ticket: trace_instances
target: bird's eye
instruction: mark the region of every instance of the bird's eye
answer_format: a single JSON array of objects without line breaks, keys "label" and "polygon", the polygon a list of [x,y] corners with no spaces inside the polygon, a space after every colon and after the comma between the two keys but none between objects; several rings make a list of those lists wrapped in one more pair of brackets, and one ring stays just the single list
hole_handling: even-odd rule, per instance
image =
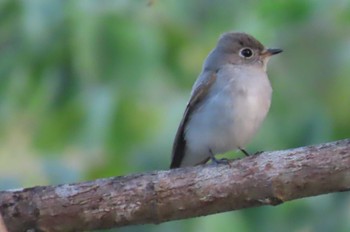
[{"label": "bird's eye", "polygon": [[254,53],[253,53],[252,49],[248,48],[242,48],[239,53],[240,56],[244,58],[250,58],[252,57]]}]

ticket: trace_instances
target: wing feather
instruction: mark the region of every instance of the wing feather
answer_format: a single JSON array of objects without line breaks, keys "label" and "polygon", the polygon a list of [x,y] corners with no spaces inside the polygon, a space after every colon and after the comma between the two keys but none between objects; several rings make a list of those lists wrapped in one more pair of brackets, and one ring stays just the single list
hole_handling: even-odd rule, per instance
[{"label": "wing feather", "polygon": [[176,168],[180,167],[185,154],[186,146],[185,134],[185,130],[188,121],[191,116],[192,112],[197,109],[197,107],[201,104],[202,100],[206,97],[212,85],[216,79],[216,72],[211,72],[207,74],[206,73],[207,77],[200,83],[198,85],[194,90],[189,102],[188,103],[176,134],[175,139],[173,144],[172,157],[170,168]]}]

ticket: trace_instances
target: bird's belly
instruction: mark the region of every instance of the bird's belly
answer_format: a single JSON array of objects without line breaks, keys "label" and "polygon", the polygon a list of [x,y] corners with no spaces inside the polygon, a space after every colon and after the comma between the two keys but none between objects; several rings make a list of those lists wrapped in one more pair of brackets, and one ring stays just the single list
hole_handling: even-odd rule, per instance
[{"label": "bird's belly", "polygon": [[233,95],[229,92],[224,92],[211,98],[207,103],[202,105],[193,115],[190,120],[186,129],[186,138],[188,149],[191,153],[195,153],[208,157],[210,149],[214,155],[215,154],[222,153],[239,148],[243,148],[249,141],[256,132],[267,113],[270,103],[270,98],[255,94],[249,94],[231,96]]}]

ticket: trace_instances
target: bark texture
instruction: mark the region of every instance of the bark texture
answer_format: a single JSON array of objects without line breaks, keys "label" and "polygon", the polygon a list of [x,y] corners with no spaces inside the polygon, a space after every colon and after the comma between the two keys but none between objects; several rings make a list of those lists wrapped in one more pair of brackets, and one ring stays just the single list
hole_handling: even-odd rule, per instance
[{"label": "bark texture", "polygon": [[148,223],[159,223],[167,221],[193,217],[263,205],[274,205],[294,199],[340,191],[346,191],[350,189],[350,139],[329,143],[281,151],[265,152],[259,155],[232,161],[228,164],[199,166],[190,168],[184,168],[103,179],[80,183],[37,187],[4,191],[0,191],[0,211],[8,231],[82,231]]}]

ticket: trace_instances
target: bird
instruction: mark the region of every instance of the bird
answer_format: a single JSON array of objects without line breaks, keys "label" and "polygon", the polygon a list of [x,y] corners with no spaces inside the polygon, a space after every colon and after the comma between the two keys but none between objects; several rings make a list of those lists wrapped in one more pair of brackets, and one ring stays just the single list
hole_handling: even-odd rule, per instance
[{"label": "bird", "polygon": [[209,54],[203,64],[201,72],[192,88],[191,94],[175,137],[173,145],[170,168],[175,168],[200,165],[205,163],[210,159],[214,163],[221,163],[224,159],[218,160],[215,155],[235,150],[241,150],[244,154],[249,155],[244,148],[256,133],[268,113],[271,104],[272,88],[266,72],[268,62],[271,56],[281,53],[284,50],[277,48],[267,48],[251,35],[241,32],[228,32],[221,35],[215,47]]}]

